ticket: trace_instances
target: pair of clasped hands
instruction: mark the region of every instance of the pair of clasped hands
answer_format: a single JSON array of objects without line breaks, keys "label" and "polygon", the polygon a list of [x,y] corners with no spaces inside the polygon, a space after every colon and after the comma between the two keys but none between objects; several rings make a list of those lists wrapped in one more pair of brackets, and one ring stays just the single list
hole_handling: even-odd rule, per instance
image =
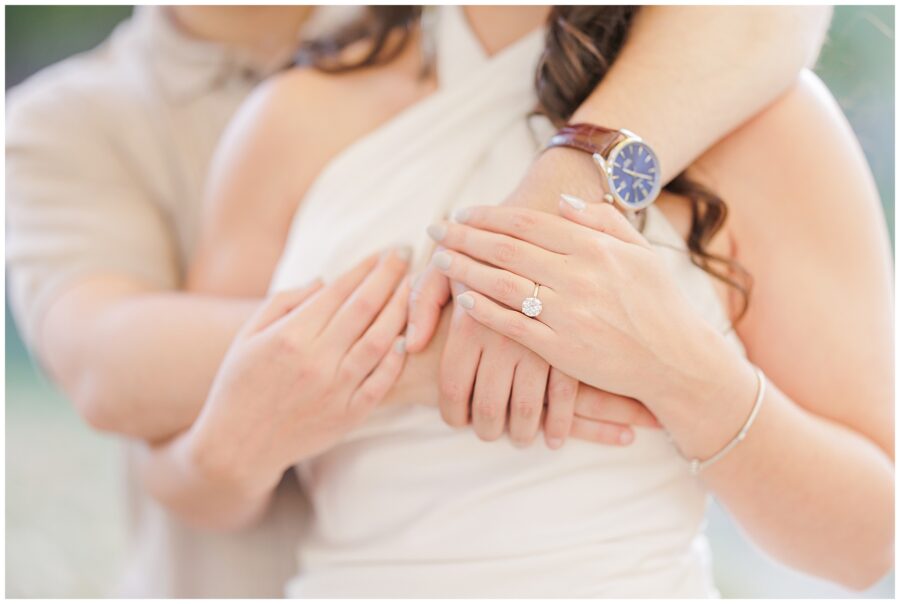
[{"label": "pair of clasped hands", "polygon": [[[659,385],[645,376],[664,373],[672,360],[659,352],[673,349],[696,322],[663,262],[639,232],[610,204],[562,195],[558,215],[507,206],[469,207],[427,229],[438,246],[423,274],[410,286],[408,249],[394,249],[372,255],[329,284],[319,282],[274,296],[246,323],[227,354],[198,425],[210,431],[227,416],[230,426],[220,428],[254,470],[271,469],[258,478],[272,485],[286,468],[329,448],[373,411],[397,384],[408,353],[434,354],[430,345],[452,291],[456,298],[440,362],[440,413],[449,425],[473,430],[482,440],[495,440],[507,433],[514,444],[527,447],[542,432],[547,447],[557,450],[569,436],[606,445],[627,446],[635,439],[634,427],[660,428],[656,418],[640,401],[659,396]],[[520,312],[521,301],[532,295],[537,282],[544,309],[536,319]]]}]

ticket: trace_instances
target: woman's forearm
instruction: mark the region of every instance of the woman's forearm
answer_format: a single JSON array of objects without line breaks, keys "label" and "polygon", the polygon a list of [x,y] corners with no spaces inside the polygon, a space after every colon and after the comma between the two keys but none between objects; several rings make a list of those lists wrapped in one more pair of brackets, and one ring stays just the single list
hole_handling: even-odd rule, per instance
[{"label": "woman's forearm", "polygon": [[[744,440],[719,461],[704,470],[702,476],[720,500],[761,547],[792,566],[840,582],[854,589],[864,589],[883,576],[891,568],[893,551],[893,467],[890,457],[870,440],[847,427],[810,412],[801,407],[770,383],[758,415]],[[750,412],[757,381],[747,365],[735,362],[735,370],[717,372],[720,378],[692,386],[688,404],[671,404],[672,413],[661,407],[657,414],[688,457],[705,459],[719,450],[740,429]]]}]

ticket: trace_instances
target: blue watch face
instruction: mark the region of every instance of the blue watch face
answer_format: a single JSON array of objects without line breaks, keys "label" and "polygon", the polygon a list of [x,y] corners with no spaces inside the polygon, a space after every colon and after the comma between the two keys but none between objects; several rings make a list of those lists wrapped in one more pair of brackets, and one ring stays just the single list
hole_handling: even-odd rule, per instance
[{"label": "blue watch face", "polygon": [[610,159],[609,168],[609,181],[615,195],[625,205],[634,209],[639,209],[651,204],[658,195],[660,187],[660,179],[658,159],[653,151],[645,143],[637,141],[631,141],[616,150]]}]

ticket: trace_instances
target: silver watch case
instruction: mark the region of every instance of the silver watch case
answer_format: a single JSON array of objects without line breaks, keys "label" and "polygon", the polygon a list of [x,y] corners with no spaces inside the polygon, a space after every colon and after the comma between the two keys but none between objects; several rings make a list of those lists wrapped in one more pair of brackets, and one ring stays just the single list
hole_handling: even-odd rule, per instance
[{"label": "silver watch case", "polygon": [[[608,160],[598,153],[594,153],[592,157],[601,172],[605,191],[604,200],[617,205],[625,211],[626,215],[631,220],[634,214],[653,204],[657,198],[662,188],[661,179],[656,182],[651,192],[644,201],[639,204],[631,204],[624,201],[610,185],[612,167],[618,155],[626,145],[637,142],[645,142],[639,136],[632,132],[624,129],[619,130],[625,137],[610,150]],[[657,166],[660,162],[656,157]]]}]

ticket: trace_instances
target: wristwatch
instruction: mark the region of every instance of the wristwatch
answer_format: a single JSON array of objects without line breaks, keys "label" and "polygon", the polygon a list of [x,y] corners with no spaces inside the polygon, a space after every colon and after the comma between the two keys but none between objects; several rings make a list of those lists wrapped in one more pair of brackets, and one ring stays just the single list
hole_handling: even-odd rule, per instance
[{"label": "wristwatch", "polygon": [[658,158],[652,149],[637,135],[627,130],[616,130],[585,123],[564,125],[550,140],[546,148],[559,147],[569,147],[589,153],[599,168],[605,190],[604,199],[621,207],[633,223],[636,214],[653,203],[661,191],[661,178]]}]

